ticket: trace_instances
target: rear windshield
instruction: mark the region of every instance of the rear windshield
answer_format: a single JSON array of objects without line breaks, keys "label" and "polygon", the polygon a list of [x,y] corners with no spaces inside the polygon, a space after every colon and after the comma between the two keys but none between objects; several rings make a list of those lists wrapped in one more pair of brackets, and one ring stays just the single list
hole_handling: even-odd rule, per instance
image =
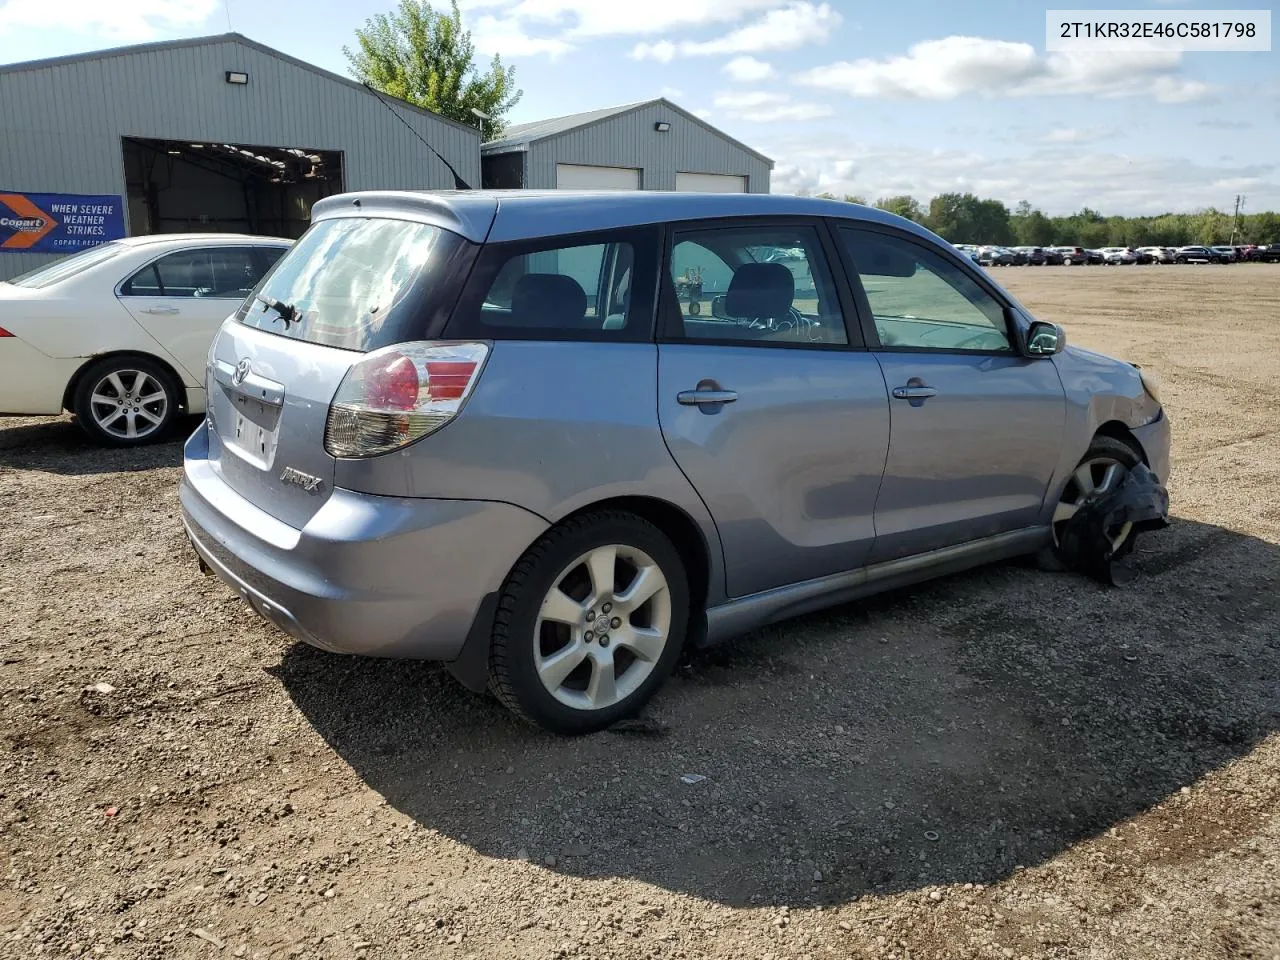
[{"label": "rear windshield", "polygon": [[278,263],[236,316],[243,324],[286,337],[344,349],[365,351],[423,336],[428,322],[429,299],[438,301],[452,264],[467,242],[457,235],[429,224],[383,218],[344,217],[316,222]]},{"label": "rear windshield", "polygon": [[108,242],[62,258],[54,262],[25,273],[6,281],[15,286],[36,289],[41,289],[70,278],[119,254],[124,246],[114,242]]}]

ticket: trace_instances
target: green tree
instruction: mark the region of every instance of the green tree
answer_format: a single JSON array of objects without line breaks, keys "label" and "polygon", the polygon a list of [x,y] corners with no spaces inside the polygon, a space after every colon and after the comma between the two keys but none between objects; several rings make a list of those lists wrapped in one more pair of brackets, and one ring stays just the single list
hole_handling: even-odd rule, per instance
[{"label": "green tree", "polygon": [[343,47],[353,77],[375,89],[473,127],[481,122],[471,110],[475,109],[487,115],[482,132],[490,140],[502,133],[504,117],[523,95],[516,87],[514,67],[504,66],[499,56],[495,55],[484,73],[475,67],[475,51],[470,32],[463,28],[457,0],[452,0],[449,12],[437,12],[427,0],[401,0],[398,10],[370,18],[356,32],[357,48]]},{"label": "green tree", "polygon": [[1012,243],[1014,235],[1008,209],[998,200],[983,200],[972,194],[952,194],[941,195],[932,199],[925,223],[931,230],[953,243],[1005,244]]},{"label": "green tree", "polygon": [[876,200],[875,207],[918,223],[924,219],[925,212],[919,202],[909,195],[899,195]]},{"label": "green tree", "polygon": [[1028,246],[1048,246],[1054,242],[1055,232],[1054,223],[1038,209],[1033,209],[1028,201],[1023,200],[1019,202],[1011,219],[1011,224],[1017,244]]}]

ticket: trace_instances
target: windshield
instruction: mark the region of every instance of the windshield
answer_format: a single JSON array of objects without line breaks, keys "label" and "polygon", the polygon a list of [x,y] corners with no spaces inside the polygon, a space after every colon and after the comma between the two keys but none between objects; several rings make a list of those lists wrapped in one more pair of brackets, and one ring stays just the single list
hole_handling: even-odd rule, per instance
[{"label": "windshield", "polygon": [[124,249],[123,245],[116,242],[108,242],[70,255],[22,274],[7,281],[11,285],[34,289],[41,289],[70,278],[90,268],[117,256]]},{"label": "windshield", "polygon": [[381,218],[344,217],[316,222],[278,263],[236,316],[245,325],[294,339],[345,349],[364,351],[422,336],[426,322],[424,298],[428,290],[439,290],[441,275],[449,275],[448,265],[466,243],[457,235],[425,223]]}]

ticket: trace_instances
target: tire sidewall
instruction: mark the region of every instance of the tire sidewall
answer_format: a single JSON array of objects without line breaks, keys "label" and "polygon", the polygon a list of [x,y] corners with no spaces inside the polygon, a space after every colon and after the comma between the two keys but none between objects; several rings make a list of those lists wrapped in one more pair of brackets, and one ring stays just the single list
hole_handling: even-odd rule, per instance
[{"label": "tire sidewall", "polygon": [[[182,413],[185,398],[181,387],[163,365],[146,357],[124,355],[104,359],[86,369],[78,380],[73,400],[74,412],[81,428],[98,443],[108,446],[121,447],[141,446],[163,441],[171,434]],[[109,372],[132,369],[145,372],[161,384],[168,394],[168,403],[163,421],[155,430],[143,437],[132,439],[114,436],[101,429],[93,415],[90,398],[95,387]]]},{"label": "tire sidewall", "polygon": [[[609,513],[554,541],[539,558],[530,576],[523,581],[514,597],[508,640],[506,664],[511,690],[522,712],[536,724],[559,733],[584,733],[599,730],[637,712],[657,690],[675,666],[684,645],[689,621],[689,588],[684,563],[669,539],[655,526],[637,517]],[[610,543],[623,544],[643,550],[662,570],[671,595],[671,626],[666,648],[644,683],[628,698],[608,708],[589,712],[579,711],[562,704],[546,689],[536,671],[534,630],[543,599],[562,572],[573,560],[594,548]]]},{"label": "tire sidewall", "polygon": [[[1113,458],[1124,465],[1128,471],[1143,462],[1142,456],[1129,444],[1105,435],[1095,436],[1088,449],[1077,463],[1077,467],[1086,461],[1104,456]],[[1069,569],[1062,557],[1058,545],[1051,544],[1037,555],[1037,561],[1043,569],[1059,572]],[[1132,551],[1136,535],[1130,534],[1117,556],[1122,556]]]}]

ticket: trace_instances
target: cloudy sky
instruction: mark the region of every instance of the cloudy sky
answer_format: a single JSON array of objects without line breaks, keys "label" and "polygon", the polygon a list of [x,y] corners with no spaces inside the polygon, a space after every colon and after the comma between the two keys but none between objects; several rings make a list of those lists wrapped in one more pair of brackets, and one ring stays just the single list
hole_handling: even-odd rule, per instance
[{"label": "cloudy sky", "polygon": [[[792,0],[464,0],[464,12],[479,47],[515,63],[526,96],[509,120],[519,122],[665,95],[775,159],[773,191],[856,193],[873,198],[906,192],[924,200],[941,191],[970,191],[1013,203],[1025,199],[1053,214],[1086,206],[1127,214],[1231,206],[1237,193],[1246,196],[1246,210],[1280,209],[1280,53],[1045,53],[1045,6],[1018,0],[914,0],[908,3]],[[0,0],[0,60],[27,60],[117,45],[234,30],[329,69],[346,72],[341,49],[366,17],[391,8],[391,0]],[[1270,6],[1257,1],[1131,0],[1109,6],[1152,11]],[[1087,0],[1051,4],[1055,8],[1098,7]]]}]

